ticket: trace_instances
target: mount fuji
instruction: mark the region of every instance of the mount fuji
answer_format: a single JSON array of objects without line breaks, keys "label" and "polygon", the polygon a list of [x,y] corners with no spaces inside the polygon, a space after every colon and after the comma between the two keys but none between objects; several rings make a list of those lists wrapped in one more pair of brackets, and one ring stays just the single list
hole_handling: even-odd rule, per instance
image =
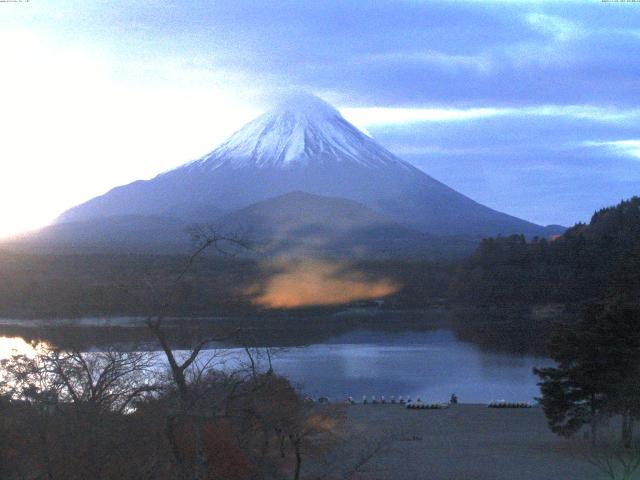
[{"label": "mount fuji", "polygon": [[[317,203],[321,198],[342,199],[355,202],[374,216],[384,217],[389,225],[430,237],[454,236],[470,238],[498,235],[519,234],[545,236],[558,232],[559,227],[543,227],[486,207],[459,193],[394,155],[347,121],[336,109],[317,97],[301,93],[291,97],[246,125],[215,150],[201,158],[148,180],[117,187],[105,194],[64,212],[50,228],[50,232],[61,232],[69,228],[80,229],[116,218],[171,218],[180,223],[210,223],[232,214],[236,216],[253,204],[282,196],[294,205],[303,197],[286,193],[301,192],[315,196],[314,209],[318,209]],[[336,216],[341,214],[334,201],[331,205]],[[282,208],[282,201],[277,201],[272,208]]]}]

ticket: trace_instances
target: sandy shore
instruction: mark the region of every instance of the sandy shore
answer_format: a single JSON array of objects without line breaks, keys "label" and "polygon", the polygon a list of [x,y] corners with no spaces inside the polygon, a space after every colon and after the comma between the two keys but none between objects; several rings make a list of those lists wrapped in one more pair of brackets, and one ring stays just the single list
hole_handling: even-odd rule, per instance
[{"label": "sandy shore", "polygon": [[392,479],[397,480],[594,480],[604,477],[587,460],[581,441],[561,439],[549,431],[542,410],[538,407],[527,409],[494,409],[481,405],[459,405],[443,410],[408,410],[400,405],[356,405],[347,407],[347,427],[351,440],[340,461],[334,457],[333,462],[351,466],[361,464],[352,478],[372,480]]}]

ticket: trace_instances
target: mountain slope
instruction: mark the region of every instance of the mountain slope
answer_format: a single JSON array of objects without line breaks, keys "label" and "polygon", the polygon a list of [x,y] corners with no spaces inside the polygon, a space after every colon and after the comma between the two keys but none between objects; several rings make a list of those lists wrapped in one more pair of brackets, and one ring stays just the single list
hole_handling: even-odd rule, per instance
[{"label": "mountain slope", "polygon": [[284,254],[297,256],[305,254],[321,252],[325,255],[346,256],[419,256],[433,258],[441,255],[458,256],[469,253],[475,248],[475,242],[451,238],[443,239],[414,231],[400,225],[358,203],[346,199],[319,196],[301,192],[293,192],[253,204],[223,217],[220,221],[221,228],[252,240],[258,250],[270,254]]},{"label": "mountain slope", "polygon": [[188,233],[189,225],[182,220],[168,216],[121,215],[88,219],[51,225],[37,231],[24,234],[16,238],[5,241],[3,245],[15,250],[43,253],[104,253],[108,252],[131,253],[187,253],[193,244]]},{"label": "mountain slope", "polygon": [[[239,209],[256,202],[294,191],[354,200],[407,227],[436,235],[464,235],[481,236],[520,233],[530,236],[547,234],[542,227],[486,207],[455,191],[390,153],[344,119],[335,109],[316,97],[304,95],[292,98],[248,124],[217,149],[200,159],[146,181],[138,181],[112,190],[66,212],[59,218],[59,222],[76,221],[115,215],[155,215],[178,205],[209,204],[228,211]],[[172,211],[178,219],[184,216],[179,208]]]},{"label": "mountain slope", "polygon": [[[43,253],[127,253],[190,254],[197,244],[189,232],[213,226],[218,233],[240,238],[251,244],[252,250],[240,252],[244,255],[267,255],[346,257],[415,257],[434,259],[458,257],[470,254],[478,243],[464,238],[430,236],[404,227],[360,204],[346,199],[325,197],[299,192],[293,192],[256,203],[220,217],[215,221],[198,224],[169,216],[153,216],[131,215],[102,217],[81,221],[56,224],[4,244],[15,250]],[[207,206],[203,206],[205,218],[211,213]]]}]

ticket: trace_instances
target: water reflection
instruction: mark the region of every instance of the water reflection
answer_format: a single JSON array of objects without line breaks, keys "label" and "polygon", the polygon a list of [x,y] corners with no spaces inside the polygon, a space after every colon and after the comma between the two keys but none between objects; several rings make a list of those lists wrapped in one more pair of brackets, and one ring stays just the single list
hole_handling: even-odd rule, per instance
[{"label": "water reflection", "polygon": [[14,355],[24,355],[31,356],[36,353],[36,347],[35,347],[20,337],[0,337],[0,360],[7,359]]},{"label": "water reflection", "polygon": [[[276,371],[288,377],[309,395],[341,399],[351,396],[359,400],[363,395],[419,397],[426,401],[446,401],[454,391],[464,403],[487,403],[494,400],[531,401],[540,394],[532,371],[533,367],[549,365],[551,360],[539,357],[486,352],[471,344],[460,342],[450,330],[442,329],[433,331],[392,333],[388,332],[355,331],[332,338],[324,342],[302,347],[289,348],[275,352],[272,363]],[[245,352],[235,348],[232,352],[240,359]]]},{"label": "water reflection", "polygon": [[[350,396],[360,400],[363,395],[419,397],[426,401],[446,401],[454,391],[463,403],[487,403],[494,400],[532,401],[539,393],[532,367],[550,365],[550,360],[535,356],[488,352],[472,344],[459,341],[450,329],[440,328],[423,331],[406,331],[402,332],[357,330],[323,339],[304,347],[277,348],[273,350],[273,367],[277,373],[287,376],[307,394],[315,397],[327,396],[333,399],[343,399]],[[208,349],[203,353],[202,362],[213,356],[221,368],[231,368],[246,360],[246,353],[242,348]],[[34,354],[34,347],[20,337],[0,337],[0,358],[8,358],[14,353]],[[264,368],[267,360],[264,355],[259,360]]]}]

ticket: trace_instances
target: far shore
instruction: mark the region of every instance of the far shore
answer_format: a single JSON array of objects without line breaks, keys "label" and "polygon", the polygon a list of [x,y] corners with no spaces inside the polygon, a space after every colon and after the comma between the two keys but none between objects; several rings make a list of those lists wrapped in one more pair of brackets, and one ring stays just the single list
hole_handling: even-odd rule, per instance
[{"label": "far shore", "polygon": [[[450,328],[448,312],[441,308],[419,309],[385,309],[363,306],[350,307],[258,312],[252,315],[237,315],[165,317],[163,321],[169,339],[176,348],[189,346],[194,340],[210,337],[224,338],[220,343],[225,346],[244,345],[278,347],[301,346],[320,342],[355,330],[390,331],[419,331]],[[145,344],[155,341],[146,324],[147,317],[121,315],[117,316],[98,316],[74,318],[30,319],[0,318],[0,336],[21,337],[30,340],[44,340],[62,347],[71,345],[75,348],[87,348],[102,345],[126,345]]]},{"label": "far shore", "polygon": [[[386,320],[393,319],[408,319],[415,320],[418,316],[430,321],[438,320],[433,314],[440,316],[447,310],[438,304],[438,306],[418,308],[383,308],[373,305],[345,305],[340,306],[313,307],[294,309],[267,309],[217,315],[186,315],[180,316],[170,315],[163,317],[166,322],[181,322],[196,325],[203,322],[247,321],[257,319],[289,320],[295,318],[301,318],[312,317],[324,320],[366,319],[375,320],[382,317]],[[104,315],[92,315],[76,317],[72,316],[64,317],[57,316],[47,317],[20,318],[14,317],[0,317],[0,327],[5,326],[36,327],[73,326],[102,327],[106,326],[121,327],[135,327],[144,326],[148,316],[120,314],[106,314]]]}]

